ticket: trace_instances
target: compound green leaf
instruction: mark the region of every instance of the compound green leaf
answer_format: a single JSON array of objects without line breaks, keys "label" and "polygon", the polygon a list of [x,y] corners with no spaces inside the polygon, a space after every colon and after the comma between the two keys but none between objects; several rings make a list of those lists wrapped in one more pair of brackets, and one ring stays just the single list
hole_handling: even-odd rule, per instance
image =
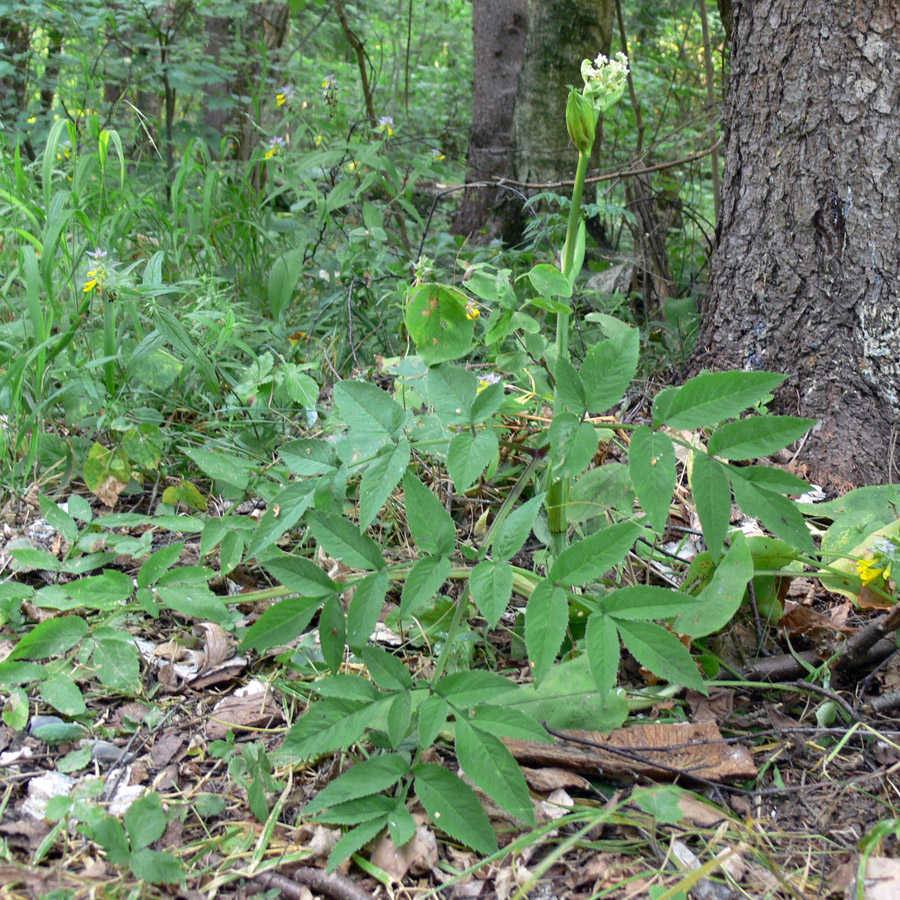
[{"label": "compound green leaf", "polygon": [[356,585],[348,610],[347,623],[347,644],[353,651],[365,646],[375,630],[383,607],[389,582],[387,569],[381,569],[367,576]]},{"label": "compound green leaf", "polygon": [[451,517],[441,502],[411,471],[407,471],[403,479],[404,498],[409,528],[419,549],[425,552],[450,557],[456,546],[456,531]]},{"label": "compound green leaf", "polygon": [[482,388],[477,394],[470,409],[470,418],[471,424],[476,425],[485,422],[498,411],[505,401],[505,386],[501,380]]},{"label": "compound green leaf", "polygon": [[550,742],[554,740],[539,722],[515,707],[508,707],[489,704],[482,704],[469,710],[468,723],[473,727],[500,737]]},{"label": "compound green leaf", "polygon": [[370,821],[367,821],[341,836],[330,853],[326,865],[326,872],[331,872],[371,840],[384,828],[388,821],[388,813],[378,816]]},{"label": "compound green leaf", "polygon": [[467,430],[457,434],[450,442],[447,459],[447,467],[457,492],[462,494],[473,485],[497,455],[499,448],[498,440],[493,431],[483,430],[476,433]]},{"label": "compound green leaf", "polygon": [[534,523],[543,504],[546,495],[542,492],[517,508],[506,517],[499,527],[492,544],[492,552],[495,559],[507,560],[514,556],[523,546],[531,533]]},{"label": "compound green leaf", "polygon": [[142,565],[137,576],[138,587],[147,587],[156,583],[178,561],[185,545],[184,541],[179,541],[164,547],[150,555]]},{"label": "compound green leaf", "polygon": [[322,511],[314,511],[308,515],[307,519],[312,534],[330,556],[345,563],[350,568],[365,570],[374,570],[384,568],[385,564],[381,550],[372,538],[362,533],[357,526],[342,516]]},{"label": "compound green leaf", "polygon": [[82,578],[60,587],[77,604],[87,609],[102,610],[110,610],[125,604],[133,590],[133,583],[127,575],[116,570],[108,569],[99,575]]},{"label": "compound green leaf", "polygon": [[157,591],[158,599],[167,607],[186,616],[192,617],[200,621],[209,621],[221,624],[227,621],[230,615],[227,604],[223,598],[213,592],[204,584],[174,584],[170,586],[159,587]]},{"label": "compound green leaf", "polygon": [[262,551],[274,544],[281,536],[295,526],[314,500],[316,483],[311,480],[296,482],[289,485],[273,498],[253,534],[246,552],[248,558],[258,558]]},{"label": "compound green leaf", "polygon": [[[319,439],[298,439],[282,445],[279,449],[279,453],[292,473],[301,477],[311,477],[333,473],[339,465],[336,455],[334,444],[328,441]],[[384,431],[379,425],[379,433]]]},{"label": "compound green leaf", "polygon": [[141,693],[140,661],[137,649],[128,635],[114,628],[100,627],[93,631],[94,648],[92,658],[99,680],[104,686],[117,691]]},{"label": "compound green leaf", "polygon": [[639,349],[639,334],[637,329],[629,328],[595,346],[587,355],[581,369],[581,377],[585,386],[587,412],[597,412],[605,410],[617,404],[622,398],[634,379],[637,369]]},{"label": "compound green leaf", "polygon": [[527,273],[532,285],[540,296],[548,298],[557,297],[566,299],[572,296],[572,286],[564,274],[557,268],[549,264],[537,264]]},{"label": "compound green leaf", "polygon": [[399,754],[384,754],[361,761],[324,787],[306,806],[303,811],[304,816],[311,816],[324,809],[365,796],[379,793],[397,783],[402,777],[410,772],[409,763]]},{"label": "compound green leaf", "polygon": [[292,597],[284,599],[265,610],[258,620],[250,627],[240,645],[239,650],[252,649],[261,651],[274,647],[283,646],[296,638],[304,632],[318,609],[322,604],[324,597]]},{"label": "compound green leaf", "polygon": [[760,487],[740,476],[741,469],[732,467],[729,471],[736,501],[746,515],[759,519],[768,530],[796,548],[811,554],[815,552],[813,541],[796,504],[781,495]]},{"label": "compound green leaf", "polygon": [[696,638],[711,634],[726,626],[740,607],[749,582],[754,572],[754,562],[746,537],[738,530],[733,536],[731,546],[719,563],[710,582],[699,594],[695,608],[680,615],[672,624],[674,631]]},{"label": "compound green leaf", "polygon": [[654,430],[647,426],[639,426],[632,434],[629,451],[629,471],[639,502],[646,513],[651,527],[660,534],[665,528],[676,481],[676,471],[674,447],[671,439],[667,434]]},{"label": "compound green leaf", "polygon": [[76,645],[84,638],[88,631],[87,623],[80,617],[68,615],[64,617],[47,619],[39,624],[21,638],[7,658],[8,661],[38,659],[60,656]]},{"label": "compound green leaf", "polygon": [[566,410],[573,414],[580,419],[587,410],[587,397],[584,384],[579,374],[567,359],[563,358],[557,361],[555,373],[557,392]]},{"label": "compound green leaf", "polygon": [[611,618],[600,613],[594,613],[588,619],[585,636],[588,658],[595,685],[600,692],[609,693],[616,687],[620,658],[619,637]]},{"label": "compound green leaf", "polygon": [[460,366],[447,363],[429,369],[425,380],[428,400],[438,417],[447,425],[459,424],[470,421],[471,412],[478,394],[479,381],[474,373]]},{"label": "compound green leaf", "polygon": [[628,650],[640,664],[658,676],[670,682],[694,689],[706,695],[707,690],[696,665],[685,647],[674,634],[661,626],[650,622],[627,622],[621,619],[614,619],[615,626]]},{"label": "compound green leaf", "polygon": [[359,739],[365,731],[385,710],[394,697],[390,696],[383,699],[369,702],[328,698],[311,704],[307,712],[289,729],[282,746],[282,751],[291,759],[299,762],[318,755],[349,747]]},{"label": "compound green leaf", "polygon": [[368,646],[361,649],[360,654],[375,684],[387,690],[410,690],[413,686],[412,677],[407,666],[392,654],[379,647]]},{"label": "compound green leaf", "polygon": [[575,415],[565,412],[554,416],[549,432],[551,448],[551,458],[555,474],[559,476],[577,476],[587,468],[597,451],[599,440],[598,432],[591,423],[579,420]]},{"label": "compound green leaf", "polygon": [[379,444],[397,439],[406,419],[406,414],[402,407],[388,394],[376,385],[368,382],[346,380],[337,383],[334,388],[334,403],[336,411],[357,439],[367,438]]},{"label": "compound green leaf", "polygon": [[538,584],[528,599],[525,617],[525,637],[528,657],[533,669],[534,684],[539,684],[555,660],[563,641],[568,621],[568,593],[547,578]]},{"label": "compound green leaf", "polygon": [[783,494],[803,494],[810,490],[809,484],[791,473],[775,466],[757,465],[758,466],[740,466],[739,476],[761,488],[774,491]]},{"label": "compound green leaf", "polygon": [[131,805],[126,812],[124,818],[124,823],[129,836],[132,851],[137,851],[149,846],[161,837],[166,827],[166,816],[159,795],[155,793],[150,793],[145,795]]},{"label": "compound green leaf", "polygon": [[511,598],[513,583],[513,571],[508,563],[500,561],[482,561],[471,572],[469,582],[472,596],[478,608],[487,621],[491,629],[496,627]]},{"label": "compound green leaf", "polygon": [[383,449],[376,460],[367,467],[360,482],[359,502],[360,528],[367,528],[374,520],[393,490],[399,482],[409,463],[410,457],[410,445],[405,436],[401,436],[398,442]]},{"label": "compound green leaf", "polygon": [[153,851],[146,847],[132,854],[129,860],[129,866],[135,877],[151,884],[173,884],[181,881],[185,876],[185,872],[181,863],[173,854],[163,851]]},{"label": "compound green leaf", "polygon": [[416,833],[417,824],[407,808],[405,798],[401,797],[397,800],[396,804],[389,817],[388,824],[389,832],[394,843],[398,848],[408,843]]},{"label": "compound green leaf", "polygon": [[449,706],[446,700],[441,696],[432,694],[423,701],[418,710],[418,733],[419,747],[424,750],[431,746],[445,726],[449,712]]},{"label": "compound green leaf", "polygon": [[199,448],[185,447],[183,451],[204,473],[212,479],[233,485],[244,490],[249,484],[250,476],[257,467],[252,463],[234,455]]},{"label": "compound green leaf", "polygon": [[693,462],[690,474],[690,482],[692,494],[703,532],[704,540],[711,555],[715,559],[720,556],[730,521],[731,509],[731,491],[724,465],[701,451],[693,453]]},{"label": "compound green leaf", "polygon": [[518,819],[534,826],[535,822],[534,811],[522,771],[510,752],[498,738],[487,732],[471,727],[465,718],[457,717],[455,729],[455,747],[457,758],[464,773],[502,808]]},{"label": "compound green leaf", "polygon": [[443,676],[435,687],[436,694],[443,697],[457,709],[472,707],[484,702],[488,702],[516,688],[516,683],[500,675],[482,670],[471,670],[458,672]]},{"label": "compound green leaf", "polygon": [[344,661],[344,653],[346,637],[346,620],[343,607],[335,594],[326,599],[320,613],[318,626],[320,642],[323,657],[333,673],[337,673]]},{"label": "compound green leaf", "polygon": [[490,823],[473,790],[457,776],[436,764],[423,762],[414,768],[416,793],[434,825],[455,839],[484,855],[490,855],[498,850],[496,837]]},{"label": "compound green leaf", "polygon": [[634,544],[641,530],[640,526],[633,522],[623,522],[598,531],[586,538],[573,544],[564,550],[554,562],[548,573],[548,580],[562,586],[582,586],[592,583],[621,561]]},{"label": "compound green leaf", "polygon": [[789,416],[754,416],[724,425],[711,435],[708,444],[708,454],[730,460],[748,460],[767,456],[780,450],[802,437],[814,425],[816,420]]},{"label": "compound green leaf", "polygon": [[70,716],[77,716],[85,714],[87,709],[83,696],[78,686],[71,678],[64,675],[57,675],[40,682],[39,691],[42,699],[63,715]]},{"label": "compound green leaf", "polygon": [[348,802],[344,804],[337,804],[329,808],[317,817],[317,821],[340,825],[355,825],[381,817],[392,811],[396,802],[394,798],[378,794],[365,796]]},{"label": "compound green leaf", "polygon": [[417,614],[421,608],[431,601],[449,576],[451,565],[450,561],[447,557],[435,556],[425,556],[416,561],[406,578],[401,595],[400,616],[404,617]]},{"label": "compound green leaf", "polygon": [[612,591],[600,598],[598,602],[602,612],[619,620],[644,620],[669,619],[681,614],[693,612],[698,604],[698,598],[675,590],[651,585],[634,585]]},{"label": "compound green leaf", "polygon": [[655,425],[665,425],[679,429],[691,429],[715,425],[725,420],[739,416],[744,410],[761,401],[785,379],[786,375],[764,372],[730,371],[726,372],[704,373],[690,380],[677,389],[661,393],[654,402],[653,419]]}]

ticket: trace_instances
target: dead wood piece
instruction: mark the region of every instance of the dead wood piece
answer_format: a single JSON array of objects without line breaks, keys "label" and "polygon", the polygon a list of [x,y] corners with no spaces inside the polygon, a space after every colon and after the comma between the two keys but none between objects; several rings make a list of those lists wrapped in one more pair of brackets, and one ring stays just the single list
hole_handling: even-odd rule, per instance
[{"label": "dead wood piece", "polygon": [[[741,674],[743,678],[749,681],[759,681],[778,682],[795,679],[804,676],[808,670],[804,667],[803,662],[815,667],[820,665],[823,661],[815,651],[804,651],[794,655],[786,654],[764,658],[749,666],[744,667]],[[844,674],[857,670],[862,671],[876,666],[897,650],[897,644],[892,640],[879,640],[861,653],[853,652],[854,664],[842,663],[845,655],[842,651],[834,667]]]},{"label": "dead wood piece", "polygon": [[335,872],[329,873],[314,867],[305,866],[290,870],[290,876],[274,872],[266,872],[256,876],[251,881],[265,889],[276,888],[289,900],[302,900],[303,894],[300,886],[304,885],[320,893],[339,900],[375,900],[371,893],[359,887],[350,879]]},{"label": "dead wood piece", "polygon": [[631,726],[614,730],[608,734],[592,731],[550,732],[564,739],[553,744],[515,739],[503,739],[517,761],[524,764],[561,766],[587,774],[601,773],[609,777],[633,779],[639,777],[666,779],[683,776],[705,781],[720,782],[730,779],[755,777],[758,772],[746,747],[725,742],[714,722],[705,722]]},{"label": "dead wood piece", "polygon": [[860,630],[845,642],[835,665],[837,670],[844,671],[861,668],[865,661],[869,650],[890,633],[900,628],[900,603],[893,606],[888,612]]}]

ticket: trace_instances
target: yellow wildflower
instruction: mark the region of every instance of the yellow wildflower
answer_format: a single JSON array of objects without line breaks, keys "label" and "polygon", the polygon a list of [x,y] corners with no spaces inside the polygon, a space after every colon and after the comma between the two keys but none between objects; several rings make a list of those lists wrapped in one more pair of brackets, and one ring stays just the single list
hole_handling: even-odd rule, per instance
[{"label": "yellow wildflower", "polygon": [[280,89],[276,95],[276,105],[280,107],[284,105],[295,97],[296,93],[296,89],[290,85],[285,85]]},{"label": "yellow wildflower", "polygon": [[891,570],[891,560],[859,559],[856,564],[857,574],[862,582],[863,586],[867,586],[881,576],[886,580],[890,578]]}]

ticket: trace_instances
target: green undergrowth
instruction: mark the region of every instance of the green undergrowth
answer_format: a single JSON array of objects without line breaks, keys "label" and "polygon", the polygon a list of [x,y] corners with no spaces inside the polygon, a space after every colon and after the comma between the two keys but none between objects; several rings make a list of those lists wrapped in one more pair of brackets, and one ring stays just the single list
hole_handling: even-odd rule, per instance
[{"label": "green undergrowth", "polygon": [[[142,631],[159,622],[215,623],[246,654],[267,655],[273,680],[298,711],[277,750],[225,740],[212,748],[248,793],[251,812],[271,834],[281,810],[281,773],[344,750],[359,761],[318,793],[301,815],[345,829],[327,862],[332,870],[385,828],[399,846],[415,834],[414,797],[438,830],[485,856],[498,852],[497,837],[476,788],[524,827],[538,824],[524,775],[502,739],[550,740],[543,725],[611,730],[654,699],[688,688],[705,694],[720,672],[713,637],[739,616],[750,587],[764,616],[779,616],[785,581],[802,572],[855,596],[863,586],[887,596],[897,531],[892,488],[815,509],[795,502],[810,486],[788,471],[759,461],[802,438],[814,422],[765,410],[783,375],[760,372],[708,372],[657,393],[635,422],[618,413],[643,395],[641,330],[586,303],[579,282],[587,241],[580,199],[598,111],[587,81],[568,109],[580,161],[560,268],[539,259],[473,252],[458,283],[451,274],[457,243],[434,233],[428,261],[411,252],[410,230],[427,235],[414,188],[434,175],[434,160],[411,156],[402,172],[385,128],[296,155],[262,152],[243,168],[218,164],[200,140],[189,143],[164,194],[133,175],[117,132],[96,127],[85,137],[57,122],[36,165],[7,146],[0,201],[9,222],[0,386],[6,487],[21,492],[37,481],[41,515],[58,540],[50,549],[25,536],[9,545],[17,575],[0,585],[0,621],[14,646],[0,667],[6,726],[23,732],[37,707],[59,714],[32,731],[50,744],[95,740],[105,733],[88,701],[99,694],[159,701],[135,643]],[[151,792],[119,822],[88,796],[59,801],[49,812],[61,831],[72,823],[102,848],[108,861],[151,883],[180,881],[186,870],[174,855],[153,850],[168,815]],[[678,478],[697,512],[704,549],[671,577],[660,577]],[[531,677],[498,670],[489,637],[500,628],[510,635]],[[397,605],[385,624],[415,648],[415,664],[372,640],[388,599]],[[647,670],[662,685],[629,695],[621,685],[623,655]],[[220,584],[240,568],[267,585],[232,599]],[[771,536],[750,538],[733,525],[733,502]],[[467,779],[436,762],[435,749],[452,750]],[[100,513],[88,495],[119,511],[131,500],[143,511]],[[64,765],[78,772],[90,763],[81,746]],[[244,512],[244,498],[261,500],[259,517]],[[182,564],[189,542],[196,560]]]}]

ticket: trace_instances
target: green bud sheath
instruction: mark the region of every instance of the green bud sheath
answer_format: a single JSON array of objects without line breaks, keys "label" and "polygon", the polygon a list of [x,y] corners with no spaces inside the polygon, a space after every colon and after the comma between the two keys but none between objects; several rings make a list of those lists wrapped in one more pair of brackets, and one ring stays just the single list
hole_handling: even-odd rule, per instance
[{"label": "green bud sheath", "polygon": [[593,146],[595,137],[597,116],[593,103],[580,92],[572,88],[569,94],[566,111],[566,122],[568,133],[579,153],[589,154]]}]

